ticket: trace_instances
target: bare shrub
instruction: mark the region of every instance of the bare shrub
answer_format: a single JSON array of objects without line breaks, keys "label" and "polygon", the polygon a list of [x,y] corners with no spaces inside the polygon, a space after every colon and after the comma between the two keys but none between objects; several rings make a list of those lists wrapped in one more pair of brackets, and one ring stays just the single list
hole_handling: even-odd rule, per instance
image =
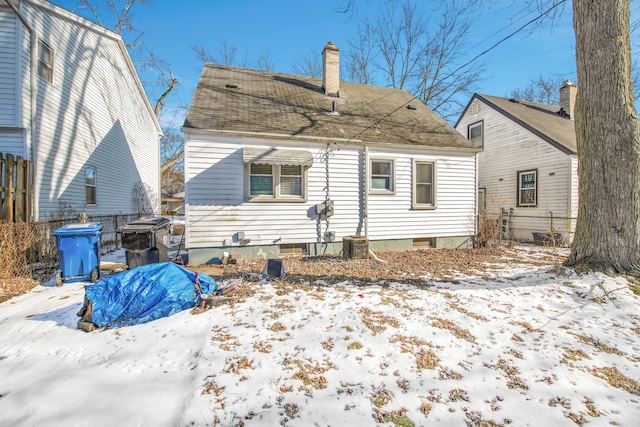
[{"label": "bare shrub", "polygon": [[498,217],[489,216],[485,214],[478,217],[478,229],[477,244],[479,247],[492,246],[498,243],[500,235],[500,218]]},{"label": "bare shrub", "polygon": [[0,223],[0,279],[8,279],[16,277],[30,277],[31,275],[27,260],[27,252],[37,241],[37,237],[29,223]]}]

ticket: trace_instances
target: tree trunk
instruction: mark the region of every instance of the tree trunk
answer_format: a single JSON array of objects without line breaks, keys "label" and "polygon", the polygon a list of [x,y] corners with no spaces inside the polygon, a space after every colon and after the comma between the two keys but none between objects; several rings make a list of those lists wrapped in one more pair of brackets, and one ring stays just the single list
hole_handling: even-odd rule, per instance
[{"label": "tree trunk", "polygon": [[566,265],[573,266],[579,271],[590,269],[612,273],[638,273],[639,259],[639,165],[640,141],[637,116],[635,112],[631,66],[630,31],[629,17],[630,0],[573,0],[576,41],[577,71],[579,88],[577,96],[575,120],[579,165],[579,211],[575,238]]}]

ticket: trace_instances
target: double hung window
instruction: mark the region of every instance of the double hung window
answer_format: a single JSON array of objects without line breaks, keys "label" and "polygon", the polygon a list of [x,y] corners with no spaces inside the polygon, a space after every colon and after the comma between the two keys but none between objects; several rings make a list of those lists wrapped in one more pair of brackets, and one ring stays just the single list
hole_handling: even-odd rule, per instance
[{"label": "double hung window", "polygon": [[527,171],[518,172],[518,206],[525,207],[535,207],[537,204],[537,170],[531,170]]},{"label": "double hung window", "polygon": [[38,40],[38,57],[37,72],[38,76],[42,78],[52,85],[53,82],[53,50],[46,43],[41,40]]},{"label": "double hung window", "polygon": [[418,161],[414,161],[413,166],[413,209],[435,209],[437,205],[436,202],[436,162]]}]

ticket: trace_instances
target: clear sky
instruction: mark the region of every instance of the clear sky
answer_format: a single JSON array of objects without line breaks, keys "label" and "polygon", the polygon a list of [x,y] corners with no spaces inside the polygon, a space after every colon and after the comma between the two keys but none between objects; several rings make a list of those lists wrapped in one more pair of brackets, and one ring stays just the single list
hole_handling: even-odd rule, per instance
[{"label": "clear sky", "polygon": [[[188,106],[203,64],[191,48],[196,44],[215,54],[223,43],[236,48],[241,59],[246,57],[249,64],[254,64],[259,56],[267,52],[278,72],[293,73],[293,64],[313,50],[319,53],[329,40],[344,51],[355,36],[358,23],[366,16],[373,20],[388,1],[382,0],[358,0],[358,8],[355,15],[336,12],[341,0],[151,0],[150,5],[138,5],[132,21],[137,30],[144,32],[143,39],[156,56],[170,64],[181,85],[171,102]],[[575,82],[575,44],[571,18],[571,2],[567,1],[562,19],[552,27],[548,25],[533,31],[521,31],[482,56],[487,65],[483,80],[479,85],[477,92],[497,96],[509,96],[512,90],[523,87],[527,82],[540,76],[560,75]],[[500,0],[493,8],[481,10],[468,35],[469,44],[461,64],[490,48],[498,42],[538,15],[538,11],[524,11],[522,5],[505,7],[514,4],[513,0]],[[415,0],[426,15],[436,17],[441,13],[434,8],[441,3],[425,0]],[[56,0],[52,2],[72,10],[77,0]]]}]

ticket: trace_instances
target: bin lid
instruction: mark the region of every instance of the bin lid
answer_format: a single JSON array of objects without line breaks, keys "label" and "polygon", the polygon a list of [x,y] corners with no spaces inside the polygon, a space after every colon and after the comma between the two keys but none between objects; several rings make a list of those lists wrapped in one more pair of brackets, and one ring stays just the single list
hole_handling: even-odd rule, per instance
[{"label": "bin lid", "polygon": [[126,225],[119,228],[117,232],[146,232],[153,231],[158,229],[167,228],[170,226],[170,220],[166,218],[162,217],[149,217],[147,218],[140,218]]},{"label": "bin lid", "polygon": [[103,227],[102,223],[98,222],[93,222],[89,223],[80,223],[68,224],[61,227],[56,230],[52,233],[55,236],[63,236],[78,235],[97,234],[101,232]]}]

